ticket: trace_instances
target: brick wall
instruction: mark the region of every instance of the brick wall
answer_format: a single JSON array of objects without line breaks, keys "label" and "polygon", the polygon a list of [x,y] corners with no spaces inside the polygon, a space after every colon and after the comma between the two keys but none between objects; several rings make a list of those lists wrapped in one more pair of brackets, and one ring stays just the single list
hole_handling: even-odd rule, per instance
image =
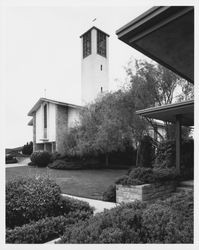
[{"label": "brick wall", "polygon": [[62,154],[64,154],[66,151],[65,143],[66,137],[68,130],[68,107],[56,105],[56,151]]},{"label": "brick wall", "polygon": [[168,182],[156,184],[146,184],[134,186],[133,185],[127,186],[120,185],[116,185],[116,202],[120,203],[123,202],[129,202],[137,200],[144,201],[149,201],[149,202],[160,198],[164,198],[168,197],[171,193],[175,191],[176,187],[176,182],[172,181],[168,181]]}]

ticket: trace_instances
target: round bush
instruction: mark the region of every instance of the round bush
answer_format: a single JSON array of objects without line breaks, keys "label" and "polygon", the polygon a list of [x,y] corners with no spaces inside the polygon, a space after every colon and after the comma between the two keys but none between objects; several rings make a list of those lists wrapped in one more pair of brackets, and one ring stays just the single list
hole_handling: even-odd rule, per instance
[{"label": "round bush", "polygon": [[30,158],[33,164],[38,166],[39,167],[45,167],[50,163],[51,159],[51,154],[49,152],[45,151],[36,151],[32,153]]},{"label": "round bush", "polygon": [[112,186],[109,186],[107,190],[103,193],[103,198],[101,198],[105,201],[114,202],[116,202],[116,186],[114,185],[110,185]]},{"label": "round bush", "polygon": [[15,226],[20,226],[31,221],[35,221],[47,216],[54,216],[58,213],[61,200],[60,191],[60,187],[53,181],[49,179],[41,178],[20,178],[11,181],[6,184],[6,226],[12,228]]}]

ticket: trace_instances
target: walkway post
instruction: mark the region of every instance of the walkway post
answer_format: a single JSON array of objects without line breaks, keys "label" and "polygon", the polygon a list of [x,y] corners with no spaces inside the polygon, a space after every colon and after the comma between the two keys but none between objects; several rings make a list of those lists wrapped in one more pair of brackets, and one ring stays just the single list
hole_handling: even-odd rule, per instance
[{"label": "walkway post", "polygon": [[176,169],[178,174],[180,174],[181,157],[181,117],[180,115],[176,115],[176,120],[175,124],[176,130]]}]

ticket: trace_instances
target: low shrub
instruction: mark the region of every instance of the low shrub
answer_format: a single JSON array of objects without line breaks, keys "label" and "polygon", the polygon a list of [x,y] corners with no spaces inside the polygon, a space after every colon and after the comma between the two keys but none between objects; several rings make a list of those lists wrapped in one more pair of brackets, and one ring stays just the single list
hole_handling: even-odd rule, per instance
[{"label": "low shrub", "polygon": [[44,243],[59,237],[59,236],[63,235],[66,226],[68,225],[76,222],[73,218],[69,217],[60,216],[58,217],[49,217],[42,219],[38,220],[38,221],[23,225],[22,227],[16,227],[13,229],[7,229],[6,232],[6,243]]},{"label": "low shrub", "polygon": [[165,200],[159,200],[154,204],[149,205],[147,210],[144,211],[142,216],[144,232],[143,237],[144,244],[145,243],[193,243],[193,192],[187,192],[183,192],[173,195]]},{"label": "low shrub", "polygon": [[55,152],[51,154],[51,158],[50,162],[53,162],[57,160],[61,159],[61,157],[62,157],[60,153],[56,152]]},{"label": "low shrub", "polygon": [[138,185],[154,183],[162,182],[176,179],[178,178],[177,174],[174,168],[171,169],[167,168],[164,169],[160,168],[146,168],[136,167],[138,168],[133,168],[128,174],[120,178],[116,181],[116,184],[127,185]]},{"label": "low shrub", "polygon": [[90,207],[88,203],[79,200],[68,198],[69,197],[63,198],[60,194],[60,187],[53,181],[48,179],[40,178],[20,178],[15,180],[11,181],[6,184],[6,225],[8,228],[12,228],[26,224],[32,221],[36,221],[45,217],[62,215],[67,216],[69,215],[75,219],[80,220],[88,219],[93,213],[93,208]]},{"label": "low shrub", "polygon": [[20,226],[26,223],[28,223],[32,220],[38,220],[44,217],[49,216],[54,216],[58,209],[61,198],[60,193],[60,188],[55,182],[48,179],[40,178],[20,178],[10,181],[6,185],[6,226],[9,227]]},{"label": "low shrub", "polygon": [[68,162],[64,160],[60,159],[58,159],[48,165],[49,168],[56,169],[64,170],[77,169],[81,169],[82,167],[82,166],[81,162]]},{"label": "low shrub", "polygon": [[[66,228],[66,231],[61,239],[61,243],[193,243],[193,203],[190,198],[191,194],[182,193],[184,194],[177,195],[164,201],[158,201],[152,204],[137,201],[132,203],[123,204],[110,210],[106,210],[102,213],[100,213],[86,221],[77,223]],[[186,204],[182,206],[186,208],[186,214],[179,205],[182,201]]]},{"label": "low shrub", "polygon": [[38,166],[39,167],[45,167],[50,163],[51,159],[51,154],[49,152],[45,151],[36,151],[32,153],[30,158],[33,164]]},{"label": "low shrub", "polygon": [[114,185],[110,185],[108,188],[103,194],[102,200],[112,202],[116,202],[116,186]]},{"label": "low shrub", "polygon": [[94,208],[90,207],[90,205],[86,202],[80,200],[67,197],[63,197],[60,204],[59,210],[59,214],[64,215],[71,215],[71,217],[82,220],[85,219],[86,219],[92,215],[93,213]]},{"label": "low shrub", "polygon": [[18,163],[16,162],[18,162],[16,158],[17,157],[15,157],[11,155],[6,155],[6,159],[4,160],[6,160],[6,164]]},{"label": "low shrub", "polygon": [[98,213],[93,217],[86,221],[77,223],[66,228],[66,230],[61,240],[61,243],[130,243],[134,238],[135,243],[139,243],[139,238],[140,222],[142,210],[146,205],[143,203],[137,202],[126,204],[110,210],[106,210],[102,213]]}]

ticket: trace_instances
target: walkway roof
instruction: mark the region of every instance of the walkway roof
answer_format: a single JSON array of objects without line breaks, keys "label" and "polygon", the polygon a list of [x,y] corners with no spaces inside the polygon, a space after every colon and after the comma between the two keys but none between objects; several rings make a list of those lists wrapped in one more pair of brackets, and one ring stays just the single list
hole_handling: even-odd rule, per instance
[{"label": "walkway roof", "polygon": [[132,47],[166,67],[192,83],[194,82],[194,6],[160,6],[158,7],[153,7],[116,31],[118,38]]},{"label": "walkway roof", "polygon": [[176,120],[176,116],[180,115],[181,117],[181,124],[187,126],[193,126],[194,124],[194,101],[192,100],[190,101],[185,101],[183,102],[166,105],[149,108],[137,111],[136,112],[137,115],[141,115],[144,117],[161,120],[167,122],[165,121],[174,123]]}]

